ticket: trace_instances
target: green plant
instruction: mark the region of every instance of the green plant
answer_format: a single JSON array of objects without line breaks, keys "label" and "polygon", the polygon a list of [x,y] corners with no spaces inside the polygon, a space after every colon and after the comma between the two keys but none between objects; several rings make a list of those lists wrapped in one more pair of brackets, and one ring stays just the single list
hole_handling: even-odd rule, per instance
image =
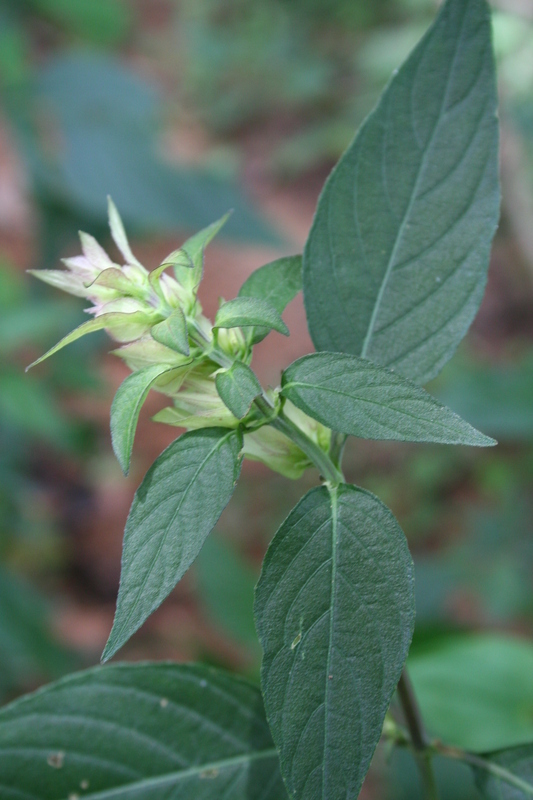
[{"label": "green plant", "polygon": [[[246,281],[236,298],[220,305],[213,325],[204,316],[197,297],[205,248],[226,219],[198,233],[149,273],[132,254],[116,207],[109,202],[110,229],[125,263],[115,264],[91,236],[81,234],[83,256],[66,260],[67,271],[36,272],[42,280],[93,301],[92,317],[35,363],[88,332],[105,328],[121,345],[115,352],[132,370],[112,402],[111,417],[112,444],[124,471],[128,470],[139,411],[151,387],[168,396],[171,403],[155,419],[187,430],[153,464],[136,494],[126,528],[117,612],[103,659],[113,656],[165,597],[191,565],[232,494],[244,455],[259,460],[291,478],[315,466],[322,484],[306,494],[279,529],[267,553],[255,597],[256,624],[263,651],[262,690],[211,668],[167,664],[105,667],[74,675],[0,711],[0,781],[10,797],[179,798],[297,798],[303,800],[357,798],[379,739],[414,752],[428,799],[439,797],[432,764],[437,755],[472,765],[480,791],[489,798],[533,797],[533,732],[528,721],[509,739],[457,735],[449,714],[449,743],[427,736],[405,665],[414,625],[413,565],[403,533],[389,510],[373,494],[344,482],[342,452],[347,436],[483,446],[495,444],[420,388],[449,360],[473,319],[484,291],[490,246],[499,216],[498,145],[495,78],[488,7],[485,0],[447,0],[428,33],[395,76],[325,185],[303,257],[293,256],[263,266]],[[280,315],[302,285],[309,329],[317,351],[289,365],[277,390],[264,390],[250,367],[253,346],[272,330],[289,333]],[[446,674],[469,660],[477,672],[494,657],[493,640],[479,640],[473,650],[461,642],[436,659]],[[526,643],[501,649],[516,673],[530,670],[531,650]],[[431,707],[431,659],[414,661],[415,682]],[[396,688],[404,723],[388,706]],[[432,730],[440,728],[438,703],[432,703]]]}]

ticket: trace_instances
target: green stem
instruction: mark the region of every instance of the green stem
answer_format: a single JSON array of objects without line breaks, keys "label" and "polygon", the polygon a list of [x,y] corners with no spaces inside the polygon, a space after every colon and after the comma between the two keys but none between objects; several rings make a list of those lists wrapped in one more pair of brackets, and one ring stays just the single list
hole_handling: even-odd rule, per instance
[{"label": "green stem", "polygon": [[327,453],[322,450],[287,417],[282,410],[272,419],[274,409],[269,400],[264,395],[255,399],[256,404],[266,417],[270,419],[270,424],[285,435],[299,447],[308,457],[318,470],[323,479],[334,487],[345,481],[344,476],[331,460]]},{"label": "green stem", "polygon": [[398,694],[410,736],[412,745],[424,788],[425,795],[428,800],[438,800],[438,792],[432,762],[432,750],[423,723],[421,715],[411,682],[405,668],[398,684]]}]

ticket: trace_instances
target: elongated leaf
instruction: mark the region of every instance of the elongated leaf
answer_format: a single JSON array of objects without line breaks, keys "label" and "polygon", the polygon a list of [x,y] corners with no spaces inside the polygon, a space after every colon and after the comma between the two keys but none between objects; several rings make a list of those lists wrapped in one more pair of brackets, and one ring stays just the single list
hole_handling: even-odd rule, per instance
[{"label": "elongated leaf", "polygon": [[282,375],[282,394],[303,411],[332,429],[362,438],[413,441],[425,441],[482,446],[495,445],[495,441],[479,432],[412,382],[365,359],[341,353],[315,353],[297,360]]},{"label": "elongated leaf", "polygon": [[288,337],[289,331],[278,311],[267,301],[256,298],[242,297],[237,297],[223,305],[216,314],[214,327],[223,328],[260,326],[271,330],[275,330]]},{"label": "elongated leaf", "polygon": [[357,797],[381,732],[383,720],[406,658],[414,623],[413,566],[403,533],[389,510],[375,496],[352,486],[342,485],[330,493],[324,486],[310,491],[294,509],[278,531],[268,551],[256,593],[256,624],[263,649],[262,686],[269,725],[280,753],[282,773],[291,796],[298,800],[343,800]]},{"label": "elongated leaf", "polygon": [[148,471],[135,496],[125,528],[120,586],[114,624],[102,658],[106,661],[122,646],[167,596],[195,559],[203,543],[230,499],[240,472],[242,437],[238,431],[221,428],[208,428],[183,434],[161,454]]},{"label": "elongated leaf", "polygon": [[527,800],[533,797],[533,744],[528,744],[520,747],[504,750],[498,753],[491,754],[485,757],[489,763],[490,770],[475,768],[476,784],[483,797],[490,798],[490,800]]},{"label": "elongated leaf", "polygon": [[140,411],[152,385],[159,376],[173,368],[166,364],[153,364],[135,372],[124,380],[116,393],[111,407],[110,422],[112,443],[113,449],[124,473],[128,474],[136,428]]},{"label": "elongated leaf", "polygon": [[409,659],[409,671],[429,734],[450,744],[475,752],[489,751],[517,745],[533,740],[533,644],[528,641],[499,635],[479,635],[466,637],[454,637],[444,641],[428,652],[423,652]]},{"label": "elongated leaf", "polygon": [[378,104],[331,175],[320,198],[313,226],[305,249],[303,268],[304,296],[309,328],[316,348],[366,356],[421,384],[430,380],[451,357],[475,315],[484,290],[491,240],[498,221],[499,208],[497,103],[489,10],[485,0],[447,0],[430,30],[390,82]]},{"label": "elongated leaf", "polygon": [[205,666],[162,663],[112,666],[75,674],[11,704],[0,711],[0,795],[7,800],[64,800],[68,797],[101,800],[168,800],[171,796],[185,800],[282,800],[286,797],[279,772],[279,763],[266,723],[259,691],[242,680]]},{"label": "elongated leaf", "polygon": [[177,307],[173,311],[166,319],[151,328],[151,336],[158,342],[184,355],[188,356],[190,352],[188,337],[187,323],[185,317],[181,308]]},{"label": "elongated leaf", "polygon": [[242,419],[249,411],[254,399],[262,393],[262,388],[254,372],[244,363],[235,361],[231,368],[217,374],[215,380],[217,390],[225,405],[238,419]]},{"label": "elongated leaf", "polygon": [[[26,371],[37,365],[69,344],[75,341],[85,335],[108,327],[115,329],[122,327],[126,329],[131,330],[132,334],[138,330],[138,337],[142,334],[148,326],[148,320],[145,314],[141,312],[128,313],[116,312],[103,314],[82,324],[69,334],[62,339],[42,356],[30,364],[26,369]],[[133,334],[131,338],[136,338]]]},{"label": "elongated leaf", "polygon": [[[267,301],[281,314],[302,288],[302,258],[299,254],[278,259],[263,266],[252,273],[239,290],[239,297],[254,297]],[[257,328],[250,331],[251,341],[254,344],[262,340],[269,333],[267,328]]]}]

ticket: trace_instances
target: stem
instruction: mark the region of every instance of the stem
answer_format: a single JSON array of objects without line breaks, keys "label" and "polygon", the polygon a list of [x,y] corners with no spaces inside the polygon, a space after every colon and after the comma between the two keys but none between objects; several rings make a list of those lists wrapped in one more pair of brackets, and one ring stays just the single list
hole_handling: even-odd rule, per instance
[{"label": "stem", "polygon": [[432,753],[429,740],[426,733],[419,708],[412,685],[406,670],[404,669],[398,685],[398,694],[409,732],[427,800],[438,800],[438,792],[432,762]]},{"label": "stem", "polygon": [[[271,420],[270,424],[289,438],[305,453],[318,470],[325,481],[334,486],[344,482],[344,476],[331,460],[329,456],[322,450],[295,425],[281,410],[275,418]],[[273,407],[264,395],[255,399],[256,404],[266,417],[272,417]]]},{"label": "stem", "polygon": [[420,711],[411,682],[406,670],[404,669],[397,688],[400,701],[413,746],[416,750],[423,751],[429,746],[430,742],[426,734]]}]

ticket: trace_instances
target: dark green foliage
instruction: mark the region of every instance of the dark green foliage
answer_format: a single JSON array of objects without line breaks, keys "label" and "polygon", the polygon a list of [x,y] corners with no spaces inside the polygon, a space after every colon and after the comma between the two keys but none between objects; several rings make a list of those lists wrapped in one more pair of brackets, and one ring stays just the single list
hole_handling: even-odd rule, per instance
[{"label": "dark green foliage", "polygon": [[286,797],[279,773],[278,760],[265,719],[259,690],[243,681],[208,667],[162,663],[157,665],[114,666],[78,673],[8,706],[0,712],[0,793],[5,800],[63,800],[69,796],[100,800],[163,800],[178,796],[185,800],[282,800]]},{"label": "dark green foliage", "polygon": [[317,349],[344,352],[367,357],[423,384],[436,375],[453,354],[478,309],[485,286],[491,242],[499,216],[497,100],[489,12],[486,0],[449,0],[443,6],[437,20],[389,84],[380,101],[333,172],[324,188],[304,255],[304,296],[310,332]]},{"label": "dark green foliage", "polygon": [[185,434],[164,451],[153,464],[136,494],[125,529],[120,588],[114,625],[103,655],[104,660],[109,659],[130,637],[165,598],[190,566],[232,495],[240,471],[242,438],[238,431],[216,428],[210,428]]},{"label": "dark green foliage", "polygon": [[301,800],[356,798],[381,734],[383,720],[407,655],[414,623],[413,566],[403,533],[389,510],[375,496],[352,486],[342,485],[330,491],[324,487],[312,490],[301,500],[278,531],[268,551],[256,593],[255,609],[259,636],[264,651],[262,685],[268,719],[280,753],[282,770],[290,795]]}]

